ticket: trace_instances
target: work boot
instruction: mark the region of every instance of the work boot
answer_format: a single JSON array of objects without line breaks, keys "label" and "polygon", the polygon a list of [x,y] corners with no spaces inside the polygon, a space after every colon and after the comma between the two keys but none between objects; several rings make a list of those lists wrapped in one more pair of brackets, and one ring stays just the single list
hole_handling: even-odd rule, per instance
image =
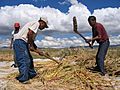
[{"label": "work boot", "polygon": [[28,81],[19,81],[20,83],[25,84],[30,84],[30,81],[26,80]]},{"label": "work boot", "polygon": [[38,74],[36,74],[32,76],[29,76],[29,79],[35,78],[34,77]]},{"label": "work boot", "polygon": [[101,77],[102,76],[105,76],[106,74],[107,73],[100,72]]},{"label": "work boot", "polygon": [[94,67],[93,66],[93,71],[96,71],[100,72],[100,70],[98,66]]}]

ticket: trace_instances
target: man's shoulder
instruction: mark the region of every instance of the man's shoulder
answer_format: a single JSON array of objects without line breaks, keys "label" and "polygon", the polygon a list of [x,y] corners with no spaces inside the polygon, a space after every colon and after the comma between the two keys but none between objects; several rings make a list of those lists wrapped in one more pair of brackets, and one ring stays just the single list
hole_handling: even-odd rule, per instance
[{"label": "man's shoulder", "polygon": [[31,21],[27,23],[23,26],[23,28],[21,29],[28,28],[34,25],[38,25],[39,23],[36,21]]},{"label": "man's shoulder", "polygon": [[100,23],[96,23],[96,27],[99,28],[104,28],[104,26]]},{"label": "man's shoulder", "polygon": [[36,21],[33,21],[29,22],[25,25],[29,27],[34,26],[38,26],[39,24],[40,23]]},{"label": "man's shoulder", "polygon": [[96,26],[104,26],[100,23],[96,23]]}]

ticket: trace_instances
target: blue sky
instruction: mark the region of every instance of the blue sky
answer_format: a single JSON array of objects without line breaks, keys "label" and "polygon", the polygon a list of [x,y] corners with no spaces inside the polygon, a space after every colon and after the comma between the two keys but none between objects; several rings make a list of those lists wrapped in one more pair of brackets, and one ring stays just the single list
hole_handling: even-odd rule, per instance
[{"label": "blue sky", "polygon": [[10,42],[11,33],[14,28],[13,27],[14,22],[18,21],[21,25],[21,27],[26,23],[32,20],[39,20],[37,19],[41,16],[44,16],[48,18],[49,26],[48,30],[46,30],[40,33],[37,37],[36,41],[38,46],[49,47],[56,47],[63,46],[61,47],[68,46],[75,46],[79,45],[84,46],[82,45],[87,45],[84,41],[83,39],[73,32],[72,21],[72,17],[75,16],[77,17],[78,23],[78,30],[87,38],[91,38],[91,28],[88,23],[87,20],[88,16],[90,15],[94,15],[97,17],[97,21],[101,23],[105,26],[106,30],[108,33],[110,37],[111,44],[113,45],[120,44],[120,0],[0,0],[0,17],[1,15],[0,22],[0,44],[5,42],[6,40],[5,45]]},{"label": "blue sky", "polygon": [[[32,4],[37,7],[44,7],[48,6],[58,9],[63,12],[67,12],[69,7],[70,7],[71,4],[66,0],[0,0],[0,6],[4,6],[8,5],[12,6],[12,5],[27,4]],[[82,4],[86,5],[88,9],[92,12],[96,9],[98,9],[110,7],[120,7],[120,0],[79,0],[77,1],[82,3]],[[65,2],[64,3],[64,4],[61,3]]]}]

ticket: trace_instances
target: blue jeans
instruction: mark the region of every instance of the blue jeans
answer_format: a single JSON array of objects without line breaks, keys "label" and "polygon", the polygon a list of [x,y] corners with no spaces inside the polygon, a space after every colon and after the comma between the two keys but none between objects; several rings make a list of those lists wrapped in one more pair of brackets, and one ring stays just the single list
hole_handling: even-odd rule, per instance
[{"label": "blue jeans", "polygon": [[110,43],[109,40],[107,40],[104,42],[99,43],[99,46],[98,51],[96,57],[96,62],[97,66],[101,73],[105,73],[104,64],[104,60],[107,53],[108,48]]},{"label": "blue jeans", "polygon": [[19,75],[17,79],[21,82],[22,82],[26,81],[35,76],[36,76],[36,72],[35,72],[33,63],[33,59],[30,53],[28,46],[28,44],[24,41],[20,39],[16,39],[13,44],[13,47],[15,51],[16,61],[16,62],[18,66],[19,71]]}]

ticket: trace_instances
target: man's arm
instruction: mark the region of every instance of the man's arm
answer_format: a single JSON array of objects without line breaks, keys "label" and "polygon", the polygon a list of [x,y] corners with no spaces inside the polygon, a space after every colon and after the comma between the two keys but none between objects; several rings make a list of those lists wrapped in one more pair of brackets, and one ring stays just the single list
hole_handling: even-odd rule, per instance
[{"label": "man's arm", "polygon": [[92,45],[96,39],[97,40],[101,38],[101,36],[97,36],[90,39],[87,39],[87,42],[91,42],[92,40]]},{"label": "man's arm", "polygon": [[30,46],[31,51],[33,49],[37,49],[37,47],[34,42],[36,34],[31,30],[29,28],[28,37],[28,43]]},{"label": "man's arm", "polygon": [[87,39],[87,42],[91,42],[91,45],[92,47],[95,41],[96,40],[101,39],[101,35],[99,35],[90,39]]},{"label": "man's arm", "polygon": [[34,42],[36,34],[31,30],[29,28],[28,37],[28,43],[30,47],[29,47],[31,51],[33,51],[39,54],[39,55],[43,55],[45,53],[43,51],[39,50],[38,49],[35,43]]},{"label": "man's arm", "polygon": [[94,41],[102,38],[101,37],[100,35],[92,38],[91,37],[91,41]]}]

